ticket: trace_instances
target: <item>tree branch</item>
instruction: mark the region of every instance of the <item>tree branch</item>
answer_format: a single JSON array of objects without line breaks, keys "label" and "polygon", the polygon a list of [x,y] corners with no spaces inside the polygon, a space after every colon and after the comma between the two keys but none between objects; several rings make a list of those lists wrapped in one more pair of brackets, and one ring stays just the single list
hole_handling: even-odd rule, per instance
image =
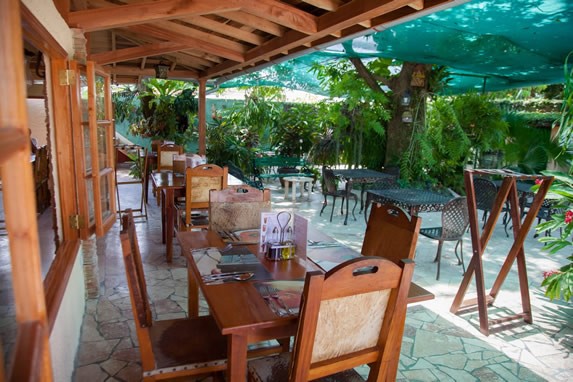
[{"label": "tree branch", "polygon": [[367,84],[373,91],[377,92],[384,93],[384,92],[376,80],[373,75],[363,63],[361,59],[355,57],[351,57],[350,60],[356,69],[360,77],[364,79]]}]

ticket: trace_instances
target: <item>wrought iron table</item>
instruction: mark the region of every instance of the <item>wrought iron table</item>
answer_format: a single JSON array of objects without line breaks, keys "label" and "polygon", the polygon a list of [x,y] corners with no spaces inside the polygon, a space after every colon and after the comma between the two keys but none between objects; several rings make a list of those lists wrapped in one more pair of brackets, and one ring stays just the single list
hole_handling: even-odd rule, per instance
[{"label": "wrought iron table", "polygon": [[[360,211],[361,213],[364,209],[364,193],[366,192],[365,188],[366,184],[369,184],[386,182],[390,183],[395,181],[395,177],[396,176],[369,169],[333,169],[334,176],[340,177],[346,181],[346,189],[347,193],[351,192],[354,183],[361,184]],[[344,225],[347,225],[349,206],[349,201],[346,197],[346,215]]]},{"label": "wrought iron table", "polygon": [[453,197],[444,195],[428,190],[408,188],[402,188],[398,189],[368,190],[364,211],[365,222],[368,220],[367,213],[368,208],[372,202],[379,203],[386,203],[398,206],[406,210],[412,215],[416,215],[420,212],[430,212],[441,211],[445,204]]}]

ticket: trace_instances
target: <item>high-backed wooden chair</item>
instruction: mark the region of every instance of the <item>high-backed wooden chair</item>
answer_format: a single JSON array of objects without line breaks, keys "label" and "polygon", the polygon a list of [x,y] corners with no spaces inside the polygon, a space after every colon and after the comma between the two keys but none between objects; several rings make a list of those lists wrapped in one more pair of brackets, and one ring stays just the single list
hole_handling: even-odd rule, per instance
[{"label": "high-backed wooden chair", "polygon": [[157,155],[157,171],[168,170],[173,170],[173,154],[183,154],[183,147],[178,145],[172,144],[167,144],[165,143],[158,146]]},{"label": "high-backed wooden chair", "polygon": [[271,210],[271,197],[269,189],[260,190],[256,188],[244,185],[237,186],[230,186],[221,190],[210,190],[209,217],[209,226],[211,230],[220,231],[232,231],[259,228],[261,221],[261,212]]},{"label": "high-backed wooden chair", "polygon": [[353,368],[365,364],[370,366],[369,381],[384,381],[389,375],[395,375],[396,360],[399,355],[402,338],[400,328],[404,323],[407,296],[413,272],[414,261],[406,259],[397,264],[389,260],[378,257],[365,256],[353,259],[341,264],[325,274],[318,272],[307,272],[301,303],[298,328],[292,353],[284,353],[278,356],[262,358],[249,362],[248,368],[249,380],[258,382],[307,381],[329,376],[327,381],[359,381],[363,380]]},{"label": "high-backed wooden chair", "polygon": [[206,374],[226,369],[227,361],[227,338],[221,335],[216,323],[211,316],[204,316],[186,319],[180,319],[153,321],[147,293],[145,280],[132,212],[128,210],[122,217],[123,228],[120,234],[123,255],[128,286],[140,351],[144,381],[152,381],[185,376]]},{"label": "high-backed wooden chair", "polygon": [[[214,164],[203,164],[192,168],[188,167],[185,172],[186,179],[185,196],[184,202],[176,204],[178,219],[177,229],[182,230],[189,230],[192,228],[208,228],[209,190],[220,190],[227,187],[228,175],[228,171],[227,167],[220,167]],[[191,213],[202,214],[194,217]]]},{"label": "high-backed wooden chair", "polygon": [[[441,226],[421,228],[420,234],[434,240],[438,240],[438,248],[434,262],[437,262],[437,273],[436,280],[439,280],[442,249],[443,241],[457,241],[454,252],[458,260],[458,265],[461,265],[465,273],[465,267],[463,259],[463,236],[469,225],[469,215],[466,197],[458,197],[449,201],[444,207],[441,213],[441,218],[442,222]],[[459,245],[460,249],[460,254],[458,257],[457,249]]]},{"label": "high-backed wooden chair", "polygon": [[361,254],[367,256],[380,256],[397,263],[402,259],[414,259],[416,246],[421,224],[421,219],[416,216],[411,216],[400,208],[389,204],[373,204],[366,229]]}]

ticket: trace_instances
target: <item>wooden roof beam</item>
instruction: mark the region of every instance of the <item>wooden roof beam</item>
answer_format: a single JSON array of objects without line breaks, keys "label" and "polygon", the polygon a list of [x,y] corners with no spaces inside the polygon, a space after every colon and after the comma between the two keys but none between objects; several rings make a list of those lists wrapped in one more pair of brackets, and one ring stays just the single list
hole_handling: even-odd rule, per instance
[{"label": "wooden roof beam", "polygon": [[[223,73],[236,71],[256,61],[261,57],[270,56],[296,48],[307,43],[315,41],[365,21],[372,20],[373,28],[381,24],[374,22],[383,19],[385,23],[400,18],[399,16],[387,18],[379,18],[381,16],[395,11],[405,7],[411,9],[409,5],[413,3],[413,0],[355,0],[340,7],[337,11],[326,14],[318,18],[318,26],[319,31],[313,35],[309,36],[297,31],[291,30],[287,32],[284,36],[275,38],[260,46],[252,49],[245,55],[245,62],[241,64],[229,62],[224,62],[201,73],[201,77],[213,78],[222,75]],[[433,5],[435,5],[448,2],[452,0],[437,0]]]},{"label": "wooden roof beam", "polygon": [[321,9],[329,11],[335,11],[344,3],[340,0],[301,0],[306,3],[314,6]]},{"label": "wooden roof beam", "polygon": [[255,1],[243,0],[241,10],[247,13],[255,15],[291,29],[307,34],[312,34],[317,32],[317,20],[316,16],[312,15],[297,8],[276,0],[259,0]]},{"label": "wooden roof beam", "polygon": [[[108,70],[110,74],[114,74],[118,76],[140,76],[155,77],[155,70],[151,68],[149,69],[141,69],[138,67],[117,65],[115,68],[112,67]],[[169,78],[178,78],[195,79],[199,78],[198,76],[198,72],[193,70],[188,69],[188,70],[169,71]]]},{"label": "wooden roof beam", "polygon": [[205,41],[192,37],[160,28],[147,25],[137,25],[128,27],[129,30],[163,40],[181,43],[186,45],[187,47],[204,51],[211,54],[223,57],[236,62],[244,62],[245,58],[243,53],[220,46],[207,41]]},{"label": "wooden roof beam", "polygon": [[219,16],[251,27],[258,30],[263,31],[270,34],[278,37],[283,36],[285,32],[286,34],[287,28],[283,27],[283,26],[260,17],[246,13],[235,11],[230,11],[222,13],[218,13]]},{"label": "wooden roof beam", "polygon": [[228,0],[224,1],[202,0],[185,1],[177,0],[161,0],[157,1],[148,1],[141,3],[118,5],[111,3],[107,7],[69,12],[68,22],[69,26],[82,28],[86,32],[90,32],[147,23],[155,21],[180,18],[240,9],[241,0]]},{"label": "wooden roof beam", "polygon": [[101,65],[131,60],[150,56],[154,56],[174,52],[188,48],[189,46],[184,44],[171,42],[161,42],[159,43],[142,45],[137,47],[127,48],[100,53],[90,55],[88,58],[93,61]]},{"label": "wooden roof beam", "polygon": [[211,31],[247,42],[257,46],[263,44],[265,41],[264,37],[217,21],[212,20],[206,17],[200,16],[182,19],[185,22]]}]

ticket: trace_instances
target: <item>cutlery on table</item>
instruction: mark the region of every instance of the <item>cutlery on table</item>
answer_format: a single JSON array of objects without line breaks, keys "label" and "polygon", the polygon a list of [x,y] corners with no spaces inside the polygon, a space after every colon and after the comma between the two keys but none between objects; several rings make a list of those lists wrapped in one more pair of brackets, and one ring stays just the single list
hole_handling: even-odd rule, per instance
[{"label": "cutlery on table", "polygon": [[277,303],[272,296],[269,287],[265,285],[263,285],[260,290],[261,295],[263,298],[267,303],[269,307],[273,312],[279,316],[283,316],[287,313],[281,311],[281,309]]},{"label": "cutlery on table", "polygon": [[278,293],[278,289],[271,287],[267,286],[267,289],[271,297],[285,310],[288,315],[293,315],[292,311],[284,301],[283,301]]}]

